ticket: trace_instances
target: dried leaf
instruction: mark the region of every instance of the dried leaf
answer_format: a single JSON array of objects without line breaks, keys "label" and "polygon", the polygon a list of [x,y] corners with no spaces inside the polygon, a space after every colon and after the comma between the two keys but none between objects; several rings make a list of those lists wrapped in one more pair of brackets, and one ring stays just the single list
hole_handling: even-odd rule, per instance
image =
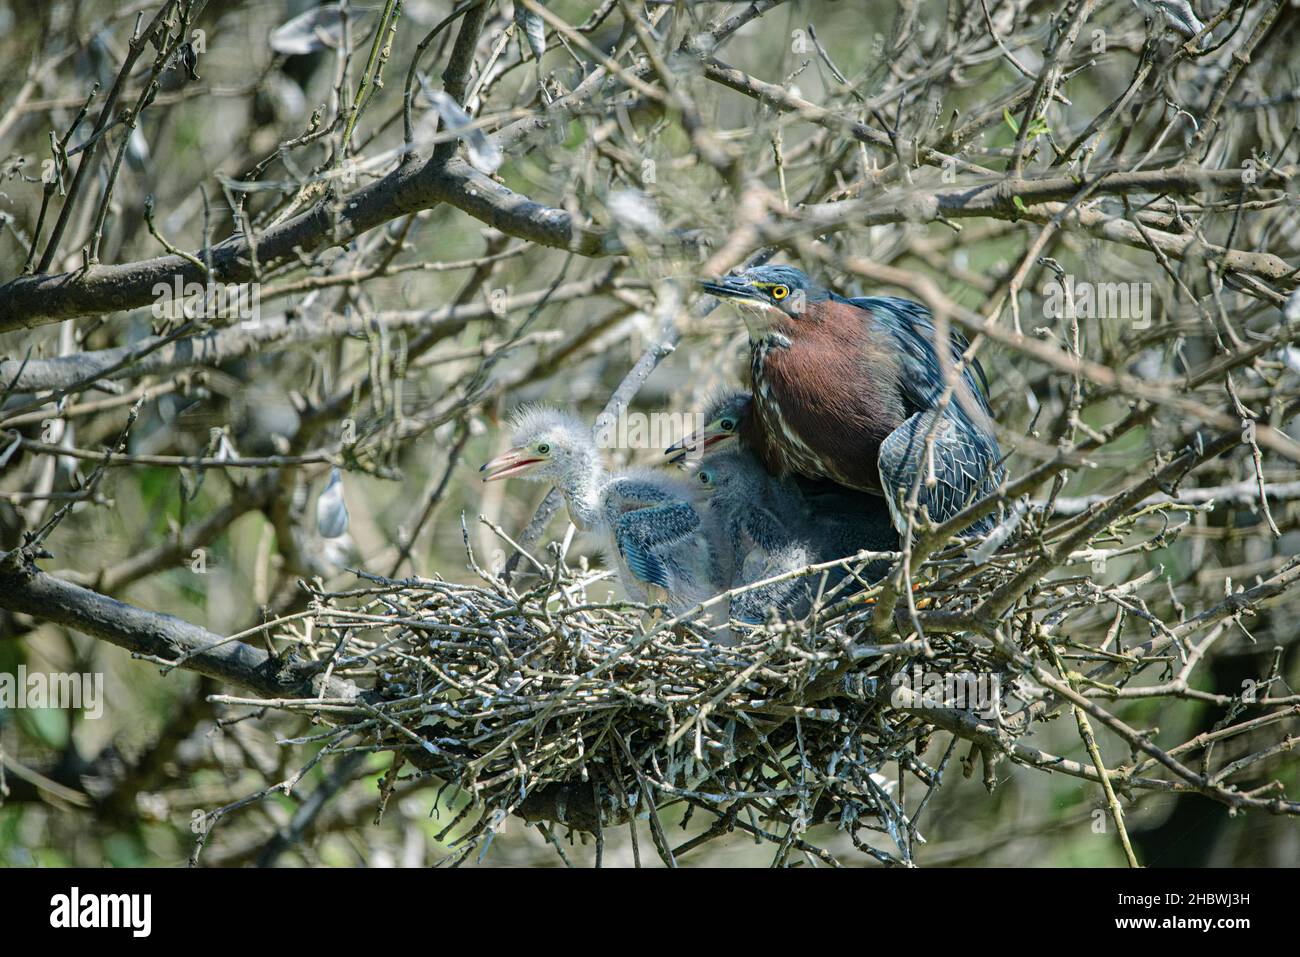
[{"label": "dried leaf", "polygon": [[349,515],[344,497],[340,470],[336,467],[332,469],[329,482],[317,501],[317,521],[319,534],[324,538],[331,539],[339,538],[346,534],[349,526]]},{"label": "dried leaf", "polygon": [[514,8],[514,20],[525,40],[534,57],[539,60],[543,57],[546,46],[545,28],[543,18],[535,12],[526,9],[521,4],[516,4]]},{"label": "dried leaf", "polygon": [[663,228],[661,218],[652,200],[642,191],[634,189],[620,189],[611,191],[606,199],[606,205],[614,219],[621,226],[642,233],[654,235],[662,232]]},{"label": "dried leaf", "polygon": [[339,3],[329,3],[313,9],[290,20],[270,34],[270,47],[276,52],[288,55],[305,55],[325,49],[336,49],[342,43],[343,19]]},{"label": "dried leaf", "polygon": [[502,166],[503,158],[499,149],[480,128],[474,127],[472,118],[451,96],[442,91],[435,91],[430,94],[431,104],[447,130],[458,132],[467,149],[469,162],[476,169],[486,174],[495,173]]}]

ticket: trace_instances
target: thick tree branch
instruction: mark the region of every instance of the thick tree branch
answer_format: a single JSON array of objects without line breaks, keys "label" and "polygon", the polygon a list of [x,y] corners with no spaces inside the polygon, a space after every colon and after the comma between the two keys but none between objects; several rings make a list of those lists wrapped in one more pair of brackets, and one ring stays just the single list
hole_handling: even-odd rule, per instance
[{"label": "thick tree branch", "polygon": [[171,615],[145,610],[64,581],[24,564],[13,553],[0,560],[0,608],[71,628],[143,656],[171,662],[185,655],[183,668],[240,686],[267,697],[308,697],[355,698],[359,692],[352,682],[332,677],[323,688],[317,687],[324,663],[274,658],[267,652],[238,641],[232,641]]},{"label": "thick tree branch", "polygon": [[[380,180],[332,202],[327,201],[258,235],[255,246],[260,270],[330,246],[342,246],[360,234],[399,217],[445,202],[502,231],[545,246],[565,248],[590,257],[612,251],[603,233],[576,222],[570,213],[534,202],[455,159],[442,166],[424,155],[421,162],[403,165]],[[33,328],[72,317],[135,309],[157,301],[156,285],[172,286],[178,275],[183,283],[207,281],[197,262],[178,255],[163,257],[115,266],[100,266],[54,275],[21,276],[0,287],[0,333]],[[212,281],[223,283],[247,282],[255,278],[247,239],[236,235],[211,248]]]}]

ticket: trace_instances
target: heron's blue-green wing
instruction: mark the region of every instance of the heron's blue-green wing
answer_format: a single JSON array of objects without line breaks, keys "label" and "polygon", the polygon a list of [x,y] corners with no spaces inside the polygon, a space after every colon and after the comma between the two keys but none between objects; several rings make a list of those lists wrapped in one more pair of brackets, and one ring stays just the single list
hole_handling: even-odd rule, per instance
[{"label": "heron's blue-green wing", "polygon": [[[890,333],[896,345],[900,366],[900,387],[913,412],[934,408],[946,386],[937,348],[937,332],[930,311],[923,305],[906,299],[882,296],[848,299],[849,303],[871,312]],[[988,417],[992,415],[987,396],[989,389],[986,375],[977,358],[963,369],[963,375],[973,398]],[[958,362],[970,344],[958,329],[949,328],[949,354],[953,363]]]},{"label": "heron's blue-green wing", "polygon": [[666,588],[670,587],[670,580],[667,555],[673,547],[696,533],[701,523],[699,513],[687,502],[670,502],[664,504],[625,512],[616,519],[614,525],[614,539],[629,570],[642,581]]},{"label": "heron's blue-green wing", "polygon": [[[926,438],[936,417],[935,413],[917,413],[888,435],[880,446],[879,463],[882,485],[896,526],[901,532],[906,520],[901,509],[919,475],[918,507],[924,505],[932,522],[940,523],[952,517],[969,504],[994,490],[1000,482],[1002,473],[996,446],[992,446],[964,420],[947,414],[938,417],[932,457],[926,452]],[[993,527],[993,518],[989,517],[968,528],[968,534],[984,534]],[[927,481],[932,473],[934,484]]]}]

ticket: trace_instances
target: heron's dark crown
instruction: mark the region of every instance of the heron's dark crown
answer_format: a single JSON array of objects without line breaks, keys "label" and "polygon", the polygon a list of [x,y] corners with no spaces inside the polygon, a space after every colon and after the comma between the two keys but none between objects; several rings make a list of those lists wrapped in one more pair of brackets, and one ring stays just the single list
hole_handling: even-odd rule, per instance
[{"label": "heron's dark crown", "polygon": [[833,297],[830,291],[817,284],[798,268],[784,265],[762,265],[715,280],[706,279],[701,284],[707,292],[724,299],[747,301],[755,300],[784,306],[787,301],[801,303],[825,301]]},{"label": "heron's dark crown", "polygon": [[756,283],[787,286],[792,291],[803,291],[806,301],[816,301],[830,298],[830,291],[816,283],[800,269],[787,265],[765,265],[752,268],[741,273],[740,277]]}]

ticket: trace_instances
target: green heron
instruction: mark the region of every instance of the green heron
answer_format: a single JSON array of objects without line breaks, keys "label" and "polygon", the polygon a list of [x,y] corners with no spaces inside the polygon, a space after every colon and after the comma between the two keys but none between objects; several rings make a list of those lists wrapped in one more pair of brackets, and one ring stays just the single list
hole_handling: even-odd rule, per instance
[{"label": "green heron", "polygon": [[[815,559],[804,539],[797,517],[802,506],[793,484],[774,479],[752,453],[738,447],[708,455],[695,473],[695,480],[708,496],[706,507],[715,520],[722,545],[719,551],[727,557],[720,569],[732,586],[749,585],[810,565]],[[774,611],[781,617],[800,617],[808,611],[812,596],[807,581],[795,578],[754,587],[732,598],[729,618],[749,624],[760,624]]]},{"label": "green heron", "polygon": [[630,597],[643,603],[662,602],[676,615],[725,589],[713,526],[696,507],[702,494],[691,480],[646,469],[613,475],[607,470],[588,426],[575,417],[545,406],[521,410],[513,421],[511,449],[481,467],[485,483],[516,476],[553,485],[561,492],[575,526],[598,535],[608,551],[617,555],[619,576]]},{"label": "green heron", "polygon": [[[815,561],[820,563],[846,557],[861,551],[894,552],[899,549],[899,537],[888,510],[879,496],[842,486],[826,479],[814,480],[793,473],[789,478],[796,494],[785,513],[800,529],[799,534],[809,543]],[[689,454],[701,454],[706,461],[733,448],[749,449],[745,439],[741,436],[740,425],[750,413],[751,394],[742,390],[719,393],[707,404],[702,429],[665,450],[670,461],[681,463]],[[871,584],[885,576],[890,564],[887,559],[870,562],[862,571],[864,579]],[[842,572],[832,576],[832,583],[842,577]]]},{"label": "green heron", "polygon": [[[942,522],[997,488],[1003,475],[987,397],[987,380],[977,359],[965,364],[948,404],[938,411],[945,384],[932,317],[924,305],[894,297],[845,298],[816,284],[796,267],[764,265],[702,285],[707,292],[736,306],[744,317],[750,337],[753,399],[737,427],[742,442],[754,449],[772,474],[782,476],[792,473],[885,497],[895,527],[902,533],[908,523],[902,506],[919,480],[918,504],[934,522]],[[947,345],[950,362],[959,363],[969,343],[954,330]],[[991,515],[970,527],[970,534],[986,534],[995,524]],[[932,455],[926,447],[933,426]]]}]

